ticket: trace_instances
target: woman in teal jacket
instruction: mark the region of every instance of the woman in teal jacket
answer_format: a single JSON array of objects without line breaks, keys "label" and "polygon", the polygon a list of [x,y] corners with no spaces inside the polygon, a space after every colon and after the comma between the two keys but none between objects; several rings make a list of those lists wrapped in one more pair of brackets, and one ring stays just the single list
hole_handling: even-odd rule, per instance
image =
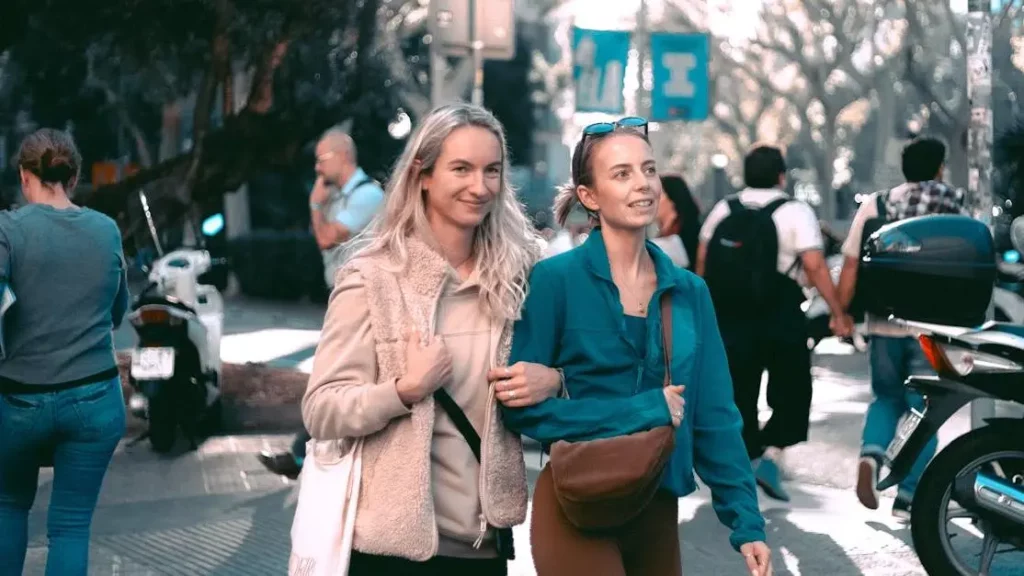
[{"label": "woman in teal jacket", "polygon": [[[568,522],[554,497],[550,469],[546,466],[536,484],[531,529],[531,548],[539,576],[669,575],[681,573],[677,520],[677,499],[696,491],[695,471],[712,490],[713,506],[721,522],[732,530],[731,545],[741,553],[754,576],[772,572],[751,468],[741,435],[742,421],[733,400],[729,369],[708,290],[700,277],[676,267],[662,251],[646,239],[645,231],[657,215],[660,185],[643,118],[627,118],[615,123],[594,124],[586,129],[573,154],[573,183],[556,198],[556,218],[562,219],[579,202],[599,224],[582,246],[538,263],[532,271],[521,320],[516,323],[510,362],[532,362],[564,370],[566,397],[552,398],[528,407],[518,407],[513,394],[497,383],[498,398],[507,404],[502,414],[507,427],[548,445],[559,440],[578,441],[620,436],[671,424],[676,425],[676,444],[657,496],[637,518],[615,532],[583,534]],[[673,349],[670,357],[673,380],[686,386],[663,388],[664,367],[659,300],[668,291],[672,302]]]}]

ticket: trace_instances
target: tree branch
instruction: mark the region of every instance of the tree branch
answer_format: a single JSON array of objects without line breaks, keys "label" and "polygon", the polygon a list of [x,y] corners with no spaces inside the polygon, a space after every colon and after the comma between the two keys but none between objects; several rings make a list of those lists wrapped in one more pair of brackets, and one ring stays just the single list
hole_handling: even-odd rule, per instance
[{"label": "tree branch", "polygon": [[258,114],[267,114],[273,105],[273,82],[275,74],[288,52],[292,41],[300,31],[305,22],[299,13],[301,9],[300,4],[296,3],[288,13],[285,20],[280,37],[269,45],[259,62],[254,73],[245,109],[250,112]]},{"label": "tree branch", "polygon": [[354,71],[351,77],[355,80],[347,85],[343,100],[347,106],[351,106],[366,92],[364,79],[371,60],[377,26],[380,0],[363,0],[362,7],[359,13],[357,23],[357,30],[356,57]]},{"label": "tree branch", "polygon": [[137,155],[141,166],[145,168],[151,167],[153,163],[152,156],[145,135],[136,122],[132,120],[124,103],[113,90],[108,83],[100,79],[95,70],[95,64],[98,47],[95,45],[86,51],[86,77],[83,83],[83,88],[90,88],[102,92],[106,100],[106,104],[114,110],[123,128],[127,130],[134,141]]}]

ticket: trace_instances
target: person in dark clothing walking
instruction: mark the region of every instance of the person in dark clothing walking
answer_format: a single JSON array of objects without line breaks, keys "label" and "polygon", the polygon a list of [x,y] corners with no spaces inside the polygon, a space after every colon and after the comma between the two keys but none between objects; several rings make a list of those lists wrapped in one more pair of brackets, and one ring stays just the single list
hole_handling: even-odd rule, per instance
[{"label": "person in dark clothing walking", "polygon": [[[701,230],[696,271],[706,279],[714,301],[720,327],[727,351],[737,405],[743,417],[746,448],[755,468],[758,483],[769,497],[789,501],[778,462],[784,449],[807,440],[812,393],[811,361],[806,318],[801,308],[804,297],[802,286],[814,285],[832,310],[831,328],[838,336],[850,335],[853,325],[840,303],[823,254],[823,242],[819,222],[812,208],[784,193],[786,166],[781,149],[760,145],[749,152],[744,161],[745,190],[718,203],[709,214]],[[763,372],[769,372],[767,399],[773,415],[763,428],[759,424],[758,403]]]}]

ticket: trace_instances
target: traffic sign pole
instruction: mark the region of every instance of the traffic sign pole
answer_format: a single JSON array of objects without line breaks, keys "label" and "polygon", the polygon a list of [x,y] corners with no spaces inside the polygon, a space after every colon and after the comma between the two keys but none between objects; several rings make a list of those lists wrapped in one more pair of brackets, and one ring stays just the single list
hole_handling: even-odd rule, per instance
[{"label": "traffic sign pole", "polygon": [[[990,225],[992,217],[991,172],[991,149],[993,138],[991,99],[992,79],[992,59],[991,0],[969,0],[966,27],[967,51],[967,95],[970,107],[970,119],[968,131],[968,203],[974,217]],[[995,416],[996,408],[994,399],[983,398],[971,402],[971,428],[978,428],[986,425],[986,420]]]},{"label": "traffic sign pole", "polygon": [[[428,11],[428,25],[432,36],[431,49],[431,105],[436,106],[448,101],[463,99],[469,86],[471,102],[483,105],[483,61],[488,60],[511,60],[515,55],[515,28],[513,0],[431,0]],[[461,62],[454,75],[449,74],[447,61],[449,57],[459,58]]]}]

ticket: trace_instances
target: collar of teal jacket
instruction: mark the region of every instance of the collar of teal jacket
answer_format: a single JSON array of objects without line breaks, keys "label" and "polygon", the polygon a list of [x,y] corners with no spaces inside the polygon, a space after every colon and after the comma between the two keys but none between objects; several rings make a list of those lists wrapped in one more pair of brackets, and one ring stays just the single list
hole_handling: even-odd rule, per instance
[{"label": "collar of teal jacket", "polygon": [[[613,282],[607,250],[600,227],[595,227],[581,247],[584,256],[587,269],[596,276],[609,282]],[[669,257],[655,244],[649,240],[645,240],[645,247],[652,258],[657,278],[656,294],[677,286],[681,285],[682,279],[678,269]]]}]

